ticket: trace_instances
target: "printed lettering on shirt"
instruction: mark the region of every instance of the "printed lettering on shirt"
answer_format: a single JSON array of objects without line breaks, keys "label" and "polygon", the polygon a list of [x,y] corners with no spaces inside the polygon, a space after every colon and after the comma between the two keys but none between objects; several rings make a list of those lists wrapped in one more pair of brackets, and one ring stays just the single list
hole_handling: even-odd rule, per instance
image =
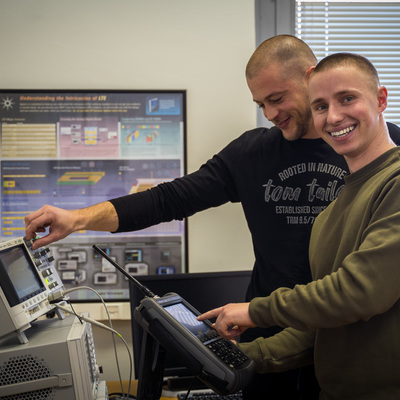
[{"label": "printed lettering on shirt", "polygon": [[347,173],[347,171],[337,166],[331,164],[325,163],[319,163],[309,162],[308,164],[302,163],[289,167],[278,173],[279,178],[283,181],[293,176],[301,173],[314,172],[320,172],[329,174],[337,178],[342,180]]},{"label": "printed lettering on shirt", "polygon": [[[316,216],[326,208],[339,194],[343,188],[343,179],[347,172],[341,168],[328,163],[320,163],[311,162],[296,164],[281,171],[277,174],[279,182],[270,179],[263,185],[264,191],[264,201],[268,203],[278,203],[275,207],[275,213],[286,219],[286,223],[290,225],[307,224],[313,224]],[[286,180],[296,175],[309,173],[313,173],[309,181],[304,180],[303,186],[290,186]],[[326,174],[329,175],[329,179],[324,178]],[[319,205],[312,205],[316,203]]]}]

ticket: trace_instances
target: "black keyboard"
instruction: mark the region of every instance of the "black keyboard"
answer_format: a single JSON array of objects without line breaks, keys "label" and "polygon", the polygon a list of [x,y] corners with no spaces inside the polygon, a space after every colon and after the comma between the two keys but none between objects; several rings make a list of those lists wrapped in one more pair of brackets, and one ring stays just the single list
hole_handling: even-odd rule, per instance
[{"label": "black keyboard", "polygon": [[[194,393],[190,393],[187,399],[190,400],[243,400],[243,397],[241,392],[236,393],[223,396],[217,394],[213,392],[192,392]],[[177,400],[183,400],[187,397],[185,393],[179,393],[177,398],[179,399]]]}]

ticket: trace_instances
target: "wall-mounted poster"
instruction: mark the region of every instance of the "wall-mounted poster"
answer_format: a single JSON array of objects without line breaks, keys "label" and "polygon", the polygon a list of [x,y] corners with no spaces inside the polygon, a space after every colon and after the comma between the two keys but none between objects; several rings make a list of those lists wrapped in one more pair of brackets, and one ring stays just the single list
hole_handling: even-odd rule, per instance
[{"label": "wall-mounted poster", "polygon": [[[0,126],[1,144],[0,151],[1,173],[1,240],[7,240],[24,235],[24,216],[46,204],[66,209],[83,208],[112,198],[146,190],[160,183],[182,176],[186,171],[186,91],[155,91],[39,90],[0,90]],[[87,285],[100,293],[105,300],[119,301],[129,299],[129,288],[127,279],[108,262],[95,252],[91,245],[96,244],[132,275],[169,274],[187,272],[186,230],[184,221],[173,221],[135,232],[115,234],[104,232],[80,231],[50,246],[59,273],[67,289]],[[71,293],[71,299],[77,301],[98,300],[97,296],[88,290],[78,290]]]}]

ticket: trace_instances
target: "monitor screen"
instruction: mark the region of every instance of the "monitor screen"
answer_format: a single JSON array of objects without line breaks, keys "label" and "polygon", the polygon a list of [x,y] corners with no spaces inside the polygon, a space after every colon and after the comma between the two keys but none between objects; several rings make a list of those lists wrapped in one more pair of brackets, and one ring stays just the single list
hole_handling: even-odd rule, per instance
[{"label": "monitor screen", "polygon": [[198,321],[195,314],[190,310],[182,303],[177,303],[163,308],[171,315],[171,316],[196,337],[205,333],[211,329],[203,322]]},{"label": "monitor screen", "polygon": [[[186,90],[56,90],[0,89],[0,98],[0,170],[2,189],[0,196],[0,240],[17,238],[24,228],[24,216],[46,204],[66,209],[84,208],[113,198],[141,192],[184,175],[186,171]],[[117,233],[80,230],[50,246],[55,266],[67,290],[81,286],[92,286],[106,301],[129,301],[128,280],[120,276],[110,264],[94,253],[91,247],[93,243],[99,244],[108,254],[133,275],[180,273],[187,271],[186,224],[184,220],[174,220],[134,231]],[[77,302],[100,301],[96,294],[87,290],[70,292],[70,299]]]},{"label": "monitor screen", "polygon": [[10,306],[14,306],[44,290],[46,290],[38,274],[37,270],[29,256],[26,254],[26,250],[22,244],[21,245],[0,251],[0,282],[4,293]]},{"label": "monitor screen", "polygon": [[[230,303],[241,302],[245,302],[245,296],[251,275],[251,271],[230,271],[228,272],[193,273],[170,275],[150,276],[136,277],[139,281],[157,295],[161,296],[173,292],[178,294],[199,311],[202,313],[211,309]],[[130,281],[130,292],[132,333],[134,353],[135,377],[138,380],[143,332],[142,327],[137,323],[133,317],[133,311],[139,304],[143,297],[143,295],[137,287]],[[189,371],[171,355],[167,354],[164,377],[177,376],[185,376],[190,375]],[[182,313],[182,309],[177,310],[175,305],[170,307],[174,307],[173,312],[176,319],[184,318],[187,313]],[[177,318],[177,311],[181,314]]]}]

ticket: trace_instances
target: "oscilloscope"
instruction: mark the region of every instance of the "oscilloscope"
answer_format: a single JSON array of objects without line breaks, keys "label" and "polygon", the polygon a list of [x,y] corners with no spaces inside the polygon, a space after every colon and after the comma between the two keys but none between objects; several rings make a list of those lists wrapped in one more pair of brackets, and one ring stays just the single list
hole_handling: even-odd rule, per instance
[{"label": "oscilloscope", "polygon": [[58,314],[59,318],[63,318],[63,314],[56,310],[49,300],[49,297],[63,288],[63,284],[57,272],[52,263],[53,259],[48,248],[41,248],[33,251],[31,248],[33,241],[22,237],[0,243],[0,338],[15,331],[21,343],[26,343],[27,339],[24,331],[30,327],[32,322],[54,309]]}]

